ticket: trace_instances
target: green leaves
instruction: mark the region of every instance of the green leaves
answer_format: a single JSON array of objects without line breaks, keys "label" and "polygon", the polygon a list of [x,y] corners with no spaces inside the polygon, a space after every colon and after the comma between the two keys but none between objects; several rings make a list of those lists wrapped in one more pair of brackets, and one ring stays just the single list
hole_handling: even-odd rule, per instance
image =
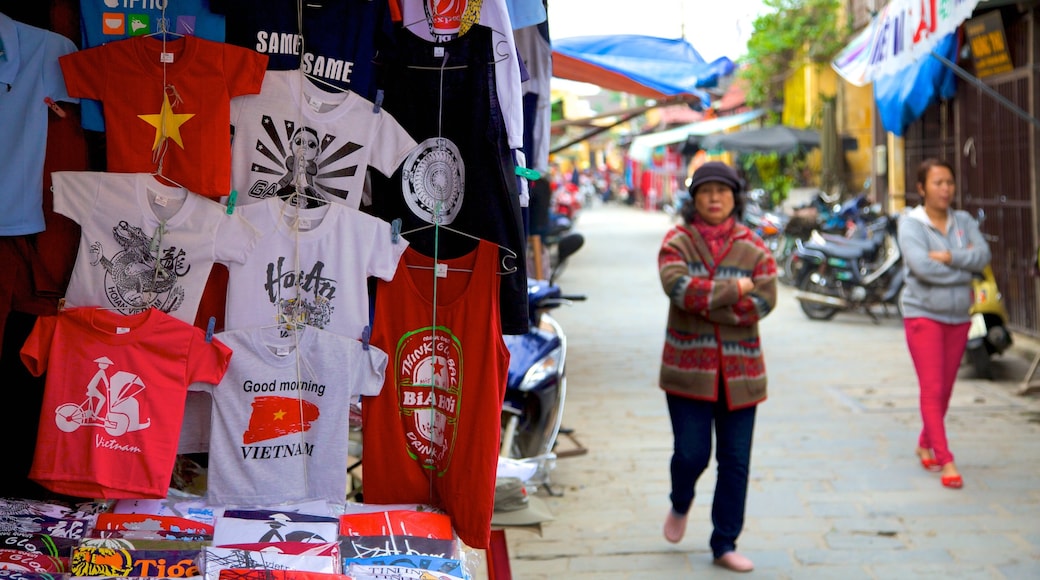
[{"label": "green leaves", "polygon": [[750,106],[782,104],[783,82],[801,66],[811,63],[828,63],[843,47],[851,33],[851,27],[847,18],[842,18],[842,0],[765,0],[764,5],[772,11],[756,18],[753,24],[754,30],[748,42],[746,55],[737,74],[748,83],[746,98]]}]

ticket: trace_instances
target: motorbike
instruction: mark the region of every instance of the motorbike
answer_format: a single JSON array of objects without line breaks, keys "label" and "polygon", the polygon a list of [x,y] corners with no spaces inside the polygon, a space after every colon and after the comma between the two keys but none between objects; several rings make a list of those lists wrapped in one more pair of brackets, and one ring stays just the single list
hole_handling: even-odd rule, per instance
[{"label": "motorbike", "polygon": [[[811,209],[809,213],[796,209],[794,215],[785,221],[782,234],[777,239],[778,248],[773,252],[777,262],[778,280],[785,285],[796,286],[796,273],[800,270],[799,256],[795,250],[812,238],[842,244],[862,245],[869,248],[876,248],[876,244],[889,233],[885,231],[889,226],[889,217],[880,211],[880,205],[870,204],[866,192],[840,203],[835,203],[825,215]],[[872,271],[878,264],[867,264],[860,266]],[[866,242],[874,239],[874,244]]]},{"label": "motorbike", "polygon": [[[971,321],[966,348],[966,356],[974,368],[977,377],[987,380],[992,380],[991,356],[1004,353],[1012,345],[1012,336],[1007,327],[1008,316],[991,266],[987,265],[983,272],[973,280],[973,294],[974,300],[970,310]],[[984,220],[984,214],[980,213],[979,218],[980,225]]]},{"label": "motorbike", "polygon": [[572,221],[576,220],[579,213],[582,208],[582,201],[578,186],[570,182],[566,182],[555,189],[552,194],[551,201],[551,213],[557,215],[563,216]]},{"label": "motorbike", "polygon": [[691,199],[690,193],[686,189],[681,189],[672,195],[671,200],[662,205],[662,210],[672,218],[676,222],[681,221],[681,211],[683,206],[687,200]]},{"label": "motorbike", "polygon": [[745,208],[743,218],[744,223],[756,233],[763,241],[776,259],[778,267],[782,267],[784,246],[785,242],[784,232],[790,217],[786,214],[768,208],[763,204],[768,195],[764,189],[753,189],[748,192],[748,202]]},{"label": "motorbike", "polygon": [[875,322],[880,322],[874,307],[881,306],[887,316],[889,307],[894,307],[898,312],[900,294],[904,286],[905,276],[902,265],[902,257],[896,238],[897,220],[884,216],[881,221],[884,225],[884,233],[870,238],[847,238],[840,236],[825,238],[818,232],[814,232],[806,243],[799,242],[795,252],[797,269],[795,277],[797,290],[795,294],[803,311],[811,320],[829,320],[841,311],[863,311]]},{"label": "motorbike", "polygon": [[532,485],[548,485],[550,472],[554,468],[556,456],[553,451],[560,433],[566,395],[566,368],[567,340],[563,329],[551,314],[552,310],[561,306],[585,300],[586,296],[564,294],[555,280],[567,259],[582,247],[584,240],[580,233],[572,232],[562,237],[557,244],[558,262],[547,280],[528,278],[529,330],[524,334],[503,336],[510,354],[506,393],[501,413],[500,456],[533,463],[535,467],[534,475],[526,482]]}]

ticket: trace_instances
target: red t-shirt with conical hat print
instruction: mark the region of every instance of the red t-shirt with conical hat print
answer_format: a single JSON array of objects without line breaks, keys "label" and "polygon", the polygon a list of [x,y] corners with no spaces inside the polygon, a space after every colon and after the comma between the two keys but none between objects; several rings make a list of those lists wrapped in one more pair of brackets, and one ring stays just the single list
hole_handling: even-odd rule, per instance
[{"label": "red t-shirt with conical hat print", "polygon": [[160,37],[140,36],[119,40],[73,53],[59,60],[69,95],[102,101],[106,128],[107,171],[117,173],[159,173],[191,191],[213,199],[229,195],[231,186],[230,102],[232,98],[260,92],[268,57],[253,50],[188,35],[164,40]]},{"label": "red t-shirt with conical hat print", "polygon": [[76,497],[109,499],[132,498],[166,498],[175,461],[188,385],[193,382],[220,383],[231,358],[231,349],[215,338],[207,342],[204,331],[154,308],[130,316],[96,307],[67,308],[56,315],[38,318],[20,353],[27,368],[35,377],[47,373],[34,457],[28,477],[51,491]]},{"label": "red t-shirt with conical hat print", "polygon": [[[500,435],[500,417],[506,385],[509,353],[503,341],[499,313],[499,250],[496,244],[482,240],[475,250],[459,258],[440,261],[449,267],[445,277],[434,277],[433,260],[408,247],[392,281],[379,281],[376,291],[372,344],[390,355],[383,387],[379,395],[362,400],[365,441],[363,452],[366,504],[426,503],[444,509],[460,539],[473,548],[486,549],[489,543]],[[436,314],[431,297],[437,296]]]}]

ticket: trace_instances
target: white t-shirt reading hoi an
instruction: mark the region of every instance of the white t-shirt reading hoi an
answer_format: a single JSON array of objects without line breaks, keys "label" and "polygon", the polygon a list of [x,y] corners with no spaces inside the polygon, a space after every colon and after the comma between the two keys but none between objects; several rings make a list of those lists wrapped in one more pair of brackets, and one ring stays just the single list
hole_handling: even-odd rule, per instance
[{"label": "white t-shirt reading hoi an", "polygon": [[408,244],[400,235],[395,243],[392,239],[390,223],[341,204],[327,204],[318,208],[300,209],[275,197],[236,209],[264,235],[242,264],[230,264],[225,329],[237,329],[278,324],[288,321],[317,327],[349,338],[360,339],[370,320],[367,277],[372,276],[386,280],[392,279],[401,256]]}]

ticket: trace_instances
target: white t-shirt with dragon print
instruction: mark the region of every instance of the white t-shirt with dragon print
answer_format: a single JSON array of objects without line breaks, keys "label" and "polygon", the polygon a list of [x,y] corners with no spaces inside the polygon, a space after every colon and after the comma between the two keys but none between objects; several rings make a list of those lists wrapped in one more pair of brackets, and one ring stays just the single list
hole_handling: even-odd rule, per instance
[{"label": "white t-shirt with dragon print", "polygon": [[206,283],[214,263],[243,263],[260,234],[238,212],[228,215],[225,207],[215,201],[181,188],[164,185],[149,173],[116,173],[73,171],[52,172],[55,211],[72,219],[81,226],[80,246],[65,297],[67,306],[99,306],[129,315],[154,307],[188,324],[194,323]]}]

